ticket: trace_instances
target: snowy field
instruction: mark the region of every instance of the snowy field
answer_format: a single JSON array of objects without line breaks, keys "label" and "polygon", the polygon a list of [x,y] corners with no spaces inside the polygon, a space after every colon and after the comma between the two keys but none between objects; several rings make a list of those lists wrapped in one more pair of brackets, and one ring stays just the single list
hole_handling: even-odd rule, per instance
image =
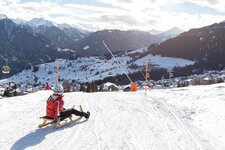
[{"label": "snowy field", "polygon": [[225,150],[225,83],[212,85],[169,89],[155,89],[148,91],[146,96],[144,91],[134,92],[119,92],[83,93],[79,92],[73,93],[65,93],[65,107],[71,107],[75,104],[77,109],[79,104],[83,106],[84,111],[90,111],[91,115],[89,120],[82,119],[79,123],[69,125],[59,129],[55,129],[52,125],[38,130],[37,125],[42,122],[38,118],[45,114],[45,101],[52,92],[50,91],[41,91],[23,96],[0,99],[0,150],[21,150],[25,149],[34,150]]},{"label": "snowy field", "polygon": [[[132,60],[129,56],[119,56],[115,59],[121,64],[118,65],[113,58],[108,60],[97,58],[99,57],[86,57],[78,58],[75,60],[68,60],[60,59],[57,61],[59,66],[59,78],[63,78],[65,80],[74,80],[79,83],[86,82],[91,82],[97,80],[101,80],[108,77],[110,71],[114,76],[124,74],[123,70],[120,66],[121,65],[126,71],[126,73],[132,73],[139,72],[143,66],[145,68],[146,61],[146,57],[141,58],[133,62],[127,63]],[[56,62],[50,62],[52,63],[41,64],[35,72],[33,69],[24,69],[23,71],[12,76],[7,79],[0,80],[0,83],[10,82],[21,83],[19,82],[28,83],[35,83],[33,82],[45,84],[47,81],[50,85],[55,84],[56,68]],[[153,65],[157,68],[167,68],[180,67],[188,65],[192,65],[196,62],[192,61],[179,58],[163,57],[159,55],[152,56],[154,55],[149,54],[149,64]],[[139,66],[139,69],[133,69],[129,67],[133,63]],[[143,49],[139,49],[128,53],[130,54],[143,51]]]}]

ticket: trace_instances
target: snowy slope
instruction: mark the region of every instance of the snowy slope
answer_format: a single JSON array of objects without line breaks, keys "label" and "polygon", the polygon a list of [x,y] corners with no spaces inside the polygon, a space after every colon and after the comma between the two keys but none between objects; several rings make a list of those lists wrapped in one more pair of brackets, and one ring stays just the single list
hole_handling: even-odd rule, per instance
[{"label": "snowy slope", "polygon": [[39,26],[44,26],[48,27],[52,26],[56,26],[58,25],[48,20],[46,20],[42,18],[34,18],[31,20],[26,22],[26,24],[30,26],[31,27],[35,28]]},{"label": "snowy slope", "polygon": [[[154,56],[150,54],[149,53],[148,59],[149,57],[149,63],[153,65],[156,65],[158,67],[168,68],[172,68],[176,66],[179,67],[185,66],[188,65],[193,65],[194,63],[194,61],[192,61],[180,58],[165,57],[159,56],[161,55],[156,55]],[[135,63],[135,64],[140,65],[141,65],[145,64],[146,60],[145,56],[144,58],[138,59]]]},{"label": "snowy slope", "polygon": [[[78,82],[90,82],[96,80],[103,79],[107,77],[110,70],[113,74],[113,76],[125,73],[121,68],[116,61],[118,61],[124,69],[125,69],[126,73],[130,73],[139,72],[141,69],[133,69],[128,67],[133,63],[137,64],[140,68],[145,66],[146,57],[141,58],[133,61],[131,57],[123,55],[123,56],[117,56],[115,61],[113,58],[108,60],[104,59],[101,59],[97,57],[85,57],[79,58],[75,60],[61,60],[63,59],[58,60],[59,68],[59,78],[62,78],[66,80],[74,80]],[[22,72],[11,77],[6,80],[0,80],[0,82],[8,82],[8,81],[17,83],[22,82],[26,82],[33,83],[35,78],[38,78],[37,82],[45,83],[48,82],[52,84],[55,83],[55,78],[56,74],[55,71],[56,63],[55,62],[49,63],[39,65],[39,69],[37,72],[33,72],[32,69],[24,70]],[[183,66],[190,65],[194,64],[194,61],[185,60],[185,59],[176,58],[162,57],[158,55],[154,56],[149,54],[149,64],[154,65],[158,68],[172,68],[176,66]],[[129,55],[138,52],[140,53],[144,52],[144,49],[139,49],[128,53]]]},{"label": "snowy slope", "polygon": [[126,92],[115,92],[83,93],[79,92],[75,93],[65,93],[64,99],[66,107],[82,105],[85,111],[89,110],[91,114],[89,121],[82,120],[79,123],[56,129],[52,126],[40,129],[36,128],[41,121],[37,118],[45,114],[45,101],[52,92],[50,91],[40,91],[24,96],[0,99],[0,115],[0,149],[5,150],[21,150],[25,149],[30,150],[38,149],[59,150],[94,150],[113,149],[117,150],[121,149],[140,150],[225,150],[225,109],[225,93],[225,83],[207,86],[199,86],[183,88],[165,89],[158,90],[154,89],[147,92],[147,96],[143,91],[132,93]]},{"label": "snowy slope", "polygon": [[2,14],[0,14],[0,21],[2,19],[6,19],[8,17],[6,15]]},{"label": "snowy slope", "polygon": [[171,38],[173,38],[177,36],[183,32],[185,31],[183,31],[177,27],[174,27],[166,31],[159,34],[158,35],[159,38],[163,41],[165,41]]}]

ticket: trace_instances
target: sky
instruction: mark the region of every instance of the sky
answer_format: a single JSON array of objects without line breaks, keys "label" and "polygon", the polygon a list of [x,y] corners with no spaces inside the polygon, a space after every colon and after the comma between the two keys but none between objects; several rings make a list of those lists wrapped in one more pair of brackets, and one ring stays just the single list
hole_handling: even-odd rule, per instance
[{"label": "sky", "polygon": [[225,0],[43,0],[35,0],[31,1],[27,0],[0,0],[0,14],[4,14],[13,19],[19,18],[27,21],[33,18],[43,18],[58,23],[64,23],[73,24],[88,30],[93,31],[105,29],[133,30],[134,29],[146,31],[154,29],[161,31],[165,31],[173,27],[178,27],[183,30],[188,30],[192,28],[197,28],[224,21],[225,19]]}]

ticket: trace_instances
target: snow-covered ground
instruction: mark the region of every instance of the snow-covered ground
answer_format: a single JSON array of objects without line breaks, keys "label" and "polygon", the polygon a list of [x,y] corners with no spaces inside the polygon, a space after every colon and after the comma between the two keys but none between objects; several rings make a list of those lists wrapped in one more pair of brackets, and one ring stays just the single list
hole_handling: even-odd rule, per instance
[{"label": "snow-covered ground", "polygon": [[[176,66],[178,67],[182,67],[188,65],[192,65],[196,62],[180,58],[165,57],[159,56],[161,55],[156,55],[154,56],[150,54],[149,53],[148,59],[149,57],[149,64],[156,65],[157,67],[168,68],[172,68]],[[140,65],[141,65],[145,64],[146,60],[146,57],[139,59],[136,61],[135,60],[135,64]]]},{"label": "snow-covered ground", "polygon": [[52,126],[39,129],[37,127],[41,120],[37,119],[45,114],[45,101],[53,91],[40,91],[23,96],[0,99],[0,150],[22,150],[24,149],[37,150],[103,150],[107,149],[120,150],[218,150],[225,150],[225,83],[212,85],[204,86],[195,86],[183,88],[163,89],[154,89],[147,92],[146,95],[144,91],[132,92],[110,92],[88,93],[77,92],[73,93],[65,93],[65,107],[71,107],[75,104],[77,109],[79,104],[83,106],[84,111],[90,111],[91,115],[88,121],[82,120],[76,124],[69,125],[59,129],[56,129]]}]

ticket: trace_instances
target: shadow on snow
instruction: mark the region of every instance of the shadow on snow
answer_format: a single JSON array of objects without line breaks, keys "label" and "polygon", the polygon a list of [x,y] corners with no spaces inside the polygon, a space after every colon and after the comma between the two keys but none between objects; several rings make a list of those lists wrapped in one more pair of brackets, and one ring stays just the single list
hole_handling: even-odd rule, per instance
[{"label": "shadow on snow", "polygon": [[70,128],[76,125],[81,124],[87,121],[88,120],[82,120],[84,121],[75,122],[71,124],[65,126],[57,129],[55,128],[51,125],[46,127],[40,128],[37,129],[21,138],[22,139],[17,140],[10,149],[11,150],[23,150],[31,146],[31,147],[37,145],[42,142],[45,138],[45,136],[53,132],[56,132],[62,130],[66,128]]}]

